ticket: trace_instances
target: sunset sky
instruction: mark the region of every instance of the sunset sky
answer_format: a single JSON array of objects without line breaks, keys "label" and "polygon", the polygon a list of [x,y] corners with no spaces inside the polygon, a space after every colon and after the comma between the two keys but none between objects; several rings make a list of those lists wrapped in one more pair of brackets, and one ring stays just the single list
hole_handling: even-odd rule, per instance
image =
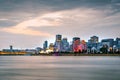
[{"label": "sunset sky", "polygon": [[13,45],[16,48],[23,49],[27,48],[31,48],[42,47],[44,41],[47,40],[50,42],[54,42],[55,40],[55,36],[56,34],[60,34],[68,38],[68,41],[72,41],[73,37],[77,36],[87,41],[90,37],[94,35],[99,36],[100,40],[104,38],[113,38],[120,37],[120,0],[0,0],[0,50],[4,48],[9,48],[9,45]]}]

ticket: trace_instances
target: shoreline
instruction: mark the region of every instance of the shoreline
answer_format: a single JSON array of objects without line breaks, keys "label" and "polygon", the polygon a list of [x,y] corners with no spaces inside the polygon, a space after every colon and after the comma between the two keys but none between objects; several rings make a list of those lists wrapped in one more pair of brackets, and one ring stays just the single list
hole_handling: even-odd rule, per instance
[{"label": "shoreline", "polygon": [[78,54],[68,53],[64,53],[56,55],[54,54],[30,54],[26,55],[22,54],[0,54],[0,56],[120,56],[120,54],[84,54],[86,53],[81,54],[77,53]]},{"label": "shoreline", "polygon": [[30,56],[120,56],[120,54],[62,54],[58,55],[52,54],[36,54],[38,55],[34,54]]}]

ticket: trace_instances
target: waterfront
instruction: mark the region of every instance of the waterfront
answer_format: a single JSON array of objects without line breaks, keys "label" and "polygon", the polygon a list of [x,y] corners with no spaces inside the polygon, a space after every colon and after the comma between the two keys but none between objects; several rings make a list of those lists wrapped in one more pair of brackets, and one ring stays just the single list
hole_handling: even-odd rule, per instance
[{"label": "waterfront", "polygon": [[100,79],[107,80],[119,80],[120,78],[120,57],[118,56],[57,56],[59,57],[55,56],[0,56],[0,80],[102,80]]}]

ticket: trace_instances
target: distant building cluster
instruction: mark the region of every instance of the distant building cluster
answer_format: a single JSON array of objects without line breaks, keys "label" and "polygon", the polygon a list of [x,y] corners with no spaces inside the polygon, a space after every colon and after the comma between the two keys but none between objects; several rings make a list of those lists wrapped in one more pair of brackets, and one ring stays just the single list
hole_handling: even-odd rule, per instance
[{"label": "distant building cluster", "polygon": [[62,38],[62,35],[58,34],[57,36],[56,34],[56,38],[54,43],[50,43],[49,46],[47,41],[44,42],[43,46],[43,50],[40,52],[43,53],[58,52],[67,52],[82,53],[120,53],[120,38],[116,38],[116,40],[112,39],[102,39],[99,43],[99,37],[95,36],[89,37],[91,38],[87,41],[89,42],[85,42],[85,40],[81,40],[80,37],[73,37],[72,43],[69,43],[67,39],[68,38]]},{"label": "distant building cluster", "polygon": [[116,38],[115,40],[110,38],[111,39],[102,39],[99,43],[99,37],[95,36],[90,37],[90,39],[86,42],[85,40],[81,40],[80,37],[73,37],[72,41],[70,42],[72,43],[68,42],[67,38],[62,38],[62,35],[58,34],[57,36],[56,34],[55,42],[53,43],[48,44],[48,43],[47,39],[45,42],[44,40],[43,47],[44,48],[38,47],[35,49],[27,49],[23,50],[13,49],[12,45],[10,45],[10,49],[3,49],[2,52],[10,52],[14,54],[14,53],[21,54],[21,53],[24,54],[37,54],[44,53],[46,54],[59,52],[60,53],[85,53],[89,54],[96,53],[120,53],[120,38]]}]

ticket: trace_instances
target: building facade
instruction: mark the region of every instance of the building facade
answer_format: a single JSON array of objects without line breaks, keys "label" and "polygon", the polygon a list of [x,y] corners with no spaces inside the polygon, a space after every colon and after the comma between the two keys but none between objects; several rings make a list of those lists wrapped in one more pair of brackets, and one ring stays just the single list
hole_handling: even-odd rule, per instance
[{"label": "building facade", "polygon": [[62,50],[62,35],[58,34],[57,36],[56,34],[56,38],[54,47],[56,52],[61,52]]},{"label": "building facade", "polygon": [[48,47],[48,41],[46,41],[48,40],[44,41],[43,47],[44,51],[46,51]]}]

